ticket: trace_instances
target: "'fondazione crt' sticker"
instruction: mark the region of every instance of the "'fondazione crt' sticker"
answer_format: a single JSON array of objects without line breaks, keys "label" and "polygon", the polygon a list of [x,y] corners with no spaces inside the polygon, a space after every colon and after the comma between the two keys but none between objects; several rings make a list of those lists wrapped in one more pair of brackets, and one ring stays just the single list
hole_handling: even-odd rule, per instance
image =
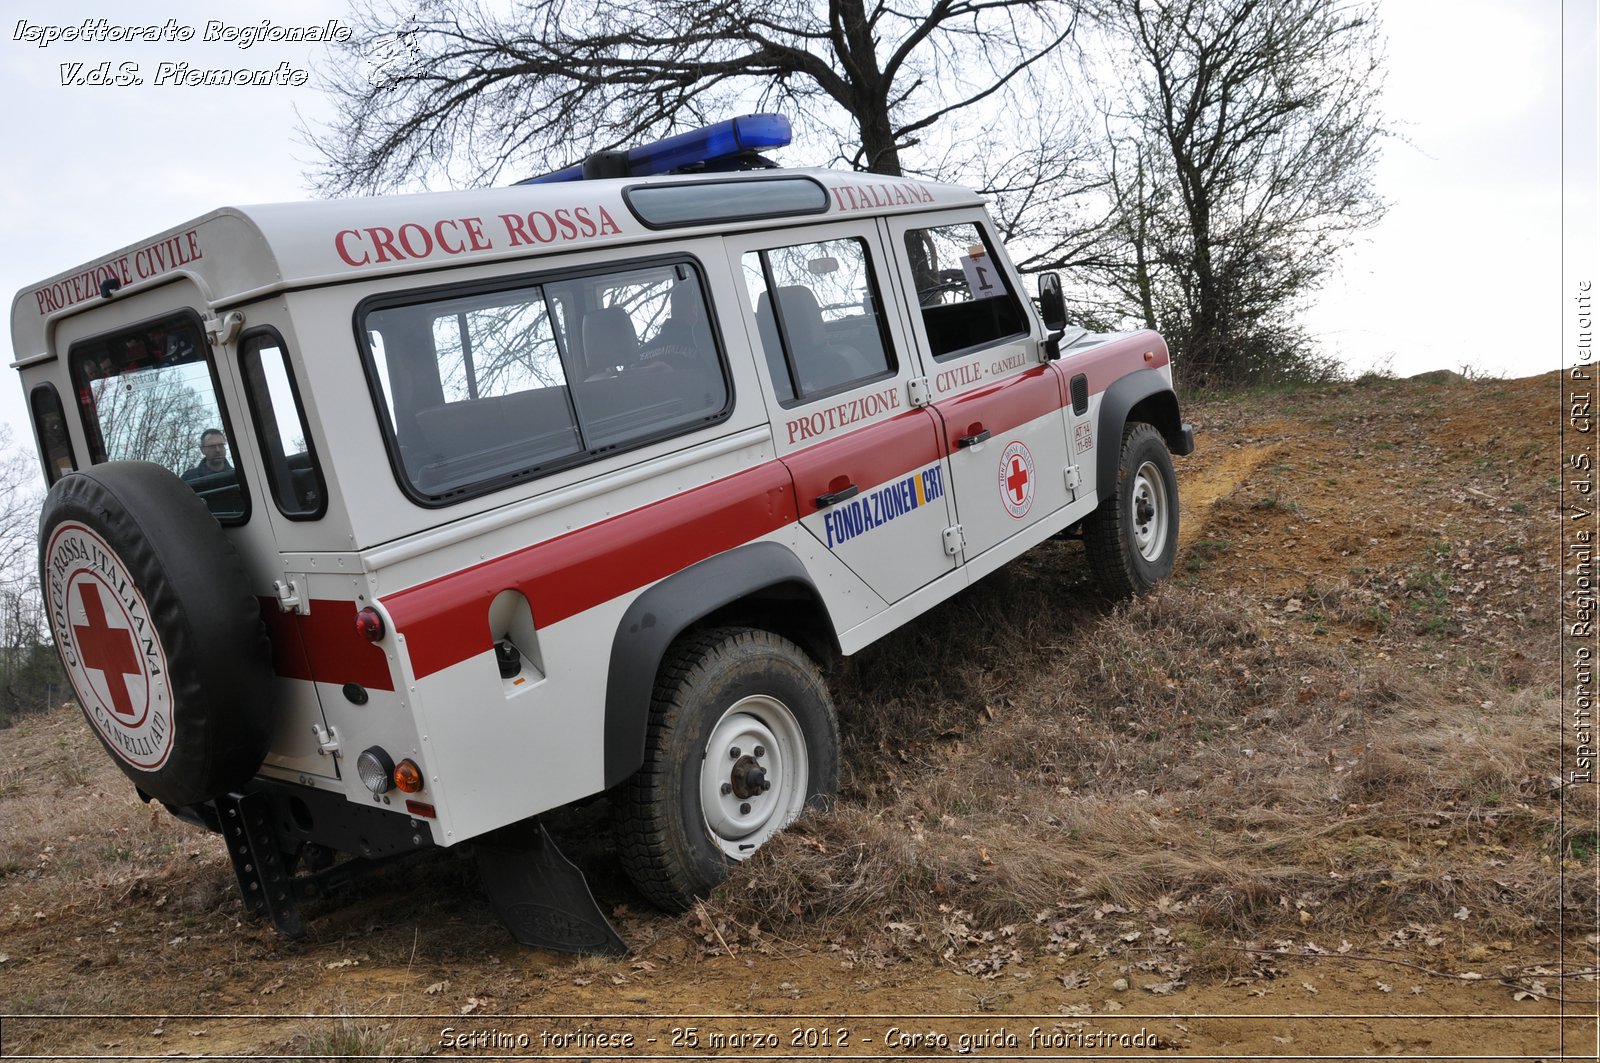
[{"label": "'fondazione crt' sticker", "polygon": [[54,532],[45,554],[46,593],[50,623],[69,679],[87,718],[121,759],[144,772],[159,769],[171,753],[173,741],[173,702],[165,654],[146,603],[121,559],[93,530],[75,522],[65,522]]},{"label": "'fondazione crt' sticker", "polygon": [[943,497],[945,490],[942,465],[936,464],[879,487],[867,494],[826,510],[823,515],[827,547],[832,549],[858,536],[876,529]]}]

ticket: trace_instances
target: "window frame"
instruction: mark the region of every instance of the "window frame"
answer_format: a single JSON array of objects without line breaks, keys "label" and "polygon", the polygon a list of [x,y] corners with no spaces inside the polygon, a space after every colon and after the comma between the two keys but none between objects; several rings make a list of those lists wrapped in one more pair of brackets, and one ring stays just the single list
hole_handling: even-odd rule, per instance
[{"label": "window frame", "polygon": [[[731,418],[735,405],[735,383],[705,265],[698,256],[687,252],[664,253],[378,293],[359,300],[352,314],[353,331],[371,401],[395,482],[407,499],[424,509],[442,509],[675,438],[706,430]],[[689,423],[625,440],[592,447],[431,494],[417,486],[406,470],[390,404],[366,328],[367,317],[382,310],[538,288],[569,281],[671,266],[687,266],[700,296],[725,397],[721,409]],[[576,425],[582,425],[581,403],[573,402],[571,368],[566,343],[557,337],[568,400]]]},{"label": "window frame", "polygon": [[[310,429],[300,388],[289,355],[289,346],[277,328],[268,323],[248,328],[237,340],[237,355],[242,388],[255,429],[255,437],[264,470],[267,474],[267,490],[280,514],[289,520],[306,522],[318,520],[326,515],[328,504],[326,480]],[[276,346],[280,352],[298,423],[306,445],[306,451],[318,498],[318,505],[312,510],[289,511],[279,496],[273,466],[279,460],[287,461],[288,456],[283,447],[269,447],[266,431],[266,417],[271,416],[275,427],[282,424],[271,405],[271,393],[259,394],[246,360],[250,344],[257,339],[269,339],[267,346]],[[253,354],[259,365],[262,350],[258,347]],[[263,411],[263,401],[270,407]]]},{"label": "window frame", "polygon": [[996,267],[995,274],[1018,314],[1021,326],[1020,330],[940,353],[935,353],[923,306],[918,296],[906,241],[912,232],[969,225],[977,232],[991,262],[1010,261],[996,256],[996,240],[983,219],[974,217],[923,223],[922,219],[909,219],[898,232],[896,253],[904,259],[908,308],[915,308],[914,321],[924,349],[934,362],[941,364],[977,353],[1006,343],[1017,342],[1032,334],[1032,316],[1029,311],[1029,301],[1018,292],[1008,269]]},{"label": "window frame", "polygon": [[[873,241],[865,232],[851,232],[833,236],[820,237],[798,242],[759,246],[742,251],[739,256],[756,255],[761,263],[761,274],[772,309],[774,326],[779,341],[781,357],[792,393],[789,398],[784,398],[772,380],[774,397],[781,408],[789,410],[899,376],[901,359],[895,345],[887,315],[884,311],[883,287],[873,251]],[[817,391],[801,390],[788,330],[780,302],[770,294],[777,289],[768,256],[771,252],[809,246],[820,246],[836,242],[854,242],[862,251],[862,271],[869,287],[869,301],[874,310],[872,314],[885,360],[885,368],[873,374]],[[755,327],[759,361],[770,373],[771,365],[759,327]],[[760,299],[758,294],[749,312],[754,315]],[[737,266],[741,273],[741,284],[744,267],[741,260]],[[759,325],[753,315],[752,324]]]},{"label": "window frame", "polygon": [[98,418],[89,418],[80,396],[91,384],[83,370],[88,349],[110,345],[120,337],[174,323],[180,323],[193,330],[210,380],[221,429],[227,436],[241,502],[241,512],[225,516],[213,514],[223,527],[238,527],[248,523],[253,511],[252,499],[237,443],[238,439],[224,395],[217,360],[200,315],[192,307],[184,307],[116,327],[72,342],[67,352],[68,377],[81,399],[76,405],[80,425],[84,431],[89,465],[109,462]]}]

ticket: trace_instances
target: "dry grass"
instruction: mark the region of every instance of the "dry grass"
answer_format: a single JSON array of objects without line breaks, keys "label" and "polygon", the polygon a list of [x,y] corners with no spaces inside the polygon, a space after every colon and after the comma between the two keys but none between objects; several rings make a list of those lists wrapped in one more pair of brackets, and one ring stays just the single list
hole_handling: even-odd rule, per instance
[{"label": "dry grass", "polygon": [[[1519,938],[1553,930],[1565,905],[1570,925],[1595,906],[1588,876],[1557,874],[1563,848],[1555,751],[1560,709],[1551,691],[1454,673],[1447,680],[1407,663],[1353,659],[1343,644],[1305,638],[1253,601],[1173,586],[1129,606],[1085,609],[1070,577],[1046,557],[1028,561],[857,663],[837,689],[848,752],[841,806],[757,855],[718,896],[719,911],[734,923],[784,926],[806,921],[836,936],[901,936],[908,923],[933,945],[953,913],[988,931],[1043,930],[1108,905],[1231,941],[1302,932],[1360,935],[1413,925],[1451,927],[1472,919],[1477,933]],[[974,647],[956,633],[975,629],[989,636]],[[925,662],[921,676],[902,674],[907,659]]]}]

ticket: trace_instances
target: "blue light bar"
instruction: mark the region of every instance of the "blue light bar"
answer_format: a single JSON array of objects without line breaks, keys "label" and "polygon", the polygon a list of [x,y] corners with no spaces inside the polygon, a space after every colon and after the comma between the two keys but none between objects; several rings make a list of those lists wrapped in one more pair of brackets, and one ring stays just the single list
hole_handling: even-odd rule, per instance
[{"label": "blue light bar", "polygon": [[593,167],[609,176],[632,177],[659,175],[701,165],[713,167],[759,149],[785,146],[791,142],[791,125],[784,115],[764,113],[740,116],[709,126],[615,153],[603,153],[588,160],[545,175],[516,182],[520,184],[549,183],[582,180],[592,160],[604,160],[605,165]]}]

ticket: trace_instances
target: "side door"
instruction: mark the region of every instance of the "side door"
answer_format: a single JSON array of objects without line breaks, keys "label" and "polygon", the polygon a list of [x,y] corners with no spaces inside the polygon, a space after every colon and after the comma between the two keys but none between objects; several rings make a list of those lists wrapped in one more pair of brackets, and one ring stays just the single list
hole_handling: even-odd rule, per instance
[{"label": "side door", "polygon": [[948,457],[956,513],[962,528],[965,561],[972,560],[1074,501],[1076,483],[1062,407],[1068,404],[1064,380],[1055,366],[1039,360],[1039,344],[1016,277],[1005,261],[981,211],[893,218],[885,222],[907,296],[908,326],[927,368],[929,397],[940,424],[942,452]]},{"label": "side door", "polygon": [[729,247],[744,282],[748,331],[759,362],[778,455],[793,476],[803,527],[890,604],[955,569],[957,560],[949,530],[954,524],[939,425],[929,411],[911,405],[907,384],[922,374],[897,315],[885,312],[890,264],[873,229],[835,225],[729,241]]}]

